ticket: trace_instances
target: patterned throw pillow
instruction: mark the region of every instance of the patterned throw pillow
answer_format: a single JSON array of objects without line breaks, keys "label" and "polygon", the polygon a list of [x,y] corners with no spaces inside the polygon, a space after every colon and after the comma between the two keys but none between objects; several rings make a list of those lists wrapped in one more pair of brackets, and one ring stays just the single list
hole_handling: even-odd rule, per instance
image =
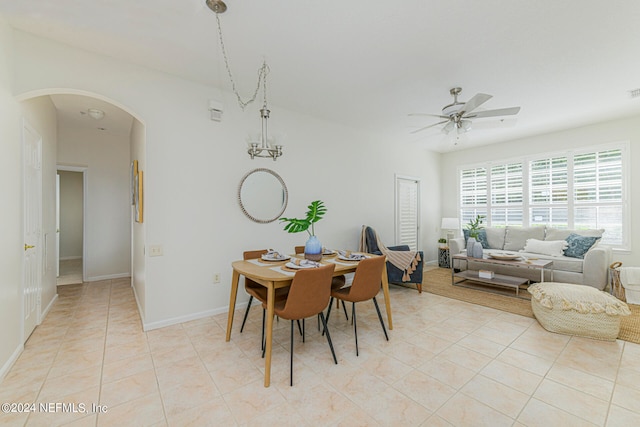
[{"label": "patterned throw pillow", "polygon": [[[480,229],[482,230],[479,230],[478,235],[475,241],[479,241],[484,249],[489,249],[490,247],[487,239],[486,232],[484,229]],[[465,242],[465,246],[466,248],[466,243],[469,237],[469,230],[467,229],[463,229],[463,231]]]},{"label": "patterned throw pillow", "polygon": [[599,238],[595,237],[583,236],[573,233],[566,238],[568,244],[568,248],[564,252],[565,256],[583,259],[588,250],[594,245]]}]

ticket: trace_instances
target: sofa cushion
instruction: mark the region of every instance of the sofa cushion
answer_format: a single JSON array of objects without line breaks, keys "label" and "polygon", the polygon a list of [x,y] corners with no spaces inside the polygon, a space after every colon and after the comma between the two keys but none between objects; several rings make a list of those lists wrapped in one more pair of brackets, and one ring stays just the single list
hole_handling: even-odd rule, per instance
[{"label": "sofa cushion", "polygon": [[583,259],[588,250],[601,238],[597,237],[581,236],[572,232],[566,239],[568,245],[564,252],[564,255],[570,257]]},{"label": "sofa cushion", "polygon": [[517,251],[522,250],[525,246],[527,239],[531,239],[544,240],[545,234],[545,227],[520,227],[506,226],[504,250]]},{"label": "sofa cushion", "polygon": [[549,241],[545,241],[536,239],[527,239],[525,246],[523,251],[536,254],[540,254],[552,256],[559,257],[564,255],[564,250],[569,246],[566,240]]},{"label": "sofa cushion", "polygon": [[597,237],[601,238],[605,230],[603,229],[597,229],[575,230],[569,229],[547,228],[546,233],[544,240],[564,240],[571,234],[576,234],[582,236],[593,237]]},{"label": "sofa cushion", "polygon": [[505,233],[505,228],[491,227],[486,227],[485,230],[486,235],[489,248],[498,249],[504,249]]},{"label": "sofa cushion", "polygon": [[[483,229],[482,229],[478,231],[478,236],[476,237],[476,241],[479,241],[482,245],[483,248],[486,249],[490,248],[489,244],[487,240],[487,235],[485,230]],[[465,246],[466,248],[466,243],[469,237],[469,234],[470,230],[464,228],[463,232],[465,240]]]}]

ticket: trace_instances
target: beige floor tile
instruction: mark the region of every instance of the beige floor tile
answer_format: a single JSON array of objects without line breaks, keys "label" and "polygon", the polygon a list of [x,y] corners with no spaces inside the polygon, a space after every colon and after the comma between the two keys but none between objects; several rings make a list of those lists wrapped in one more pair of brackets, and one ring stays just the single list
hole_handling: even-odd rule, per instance
[{"label": "beige floor tile", "polygon": [[165,417],[162,402],[158,391],[146,396],[109,408],[107,413],[102,414],[98,414],[98,426],[125,426],[130,425],[145,426],[160,422],[165,422]]},{"label": "beige floor tile", "polygon": [[441,408],[435,413],[439,416],[454,425],[460,427],[476,427],[485,426],[490,427],[511,426],[515,420],[482,403],[470,397],[463,394],[457,394],[452,398]]},{"label": "beige floor tile", "polygon": [[353,327],[340,311],[333,313],[329,324],[339,364],[334,365],[326,340],[317,332],[315,319],[308,319],[305,344],[296,332],[294,358],[294,387],[289,386],[289,321],[275,322],[271,388],[263,387],[264,363],[260,350],[261,310],[253,308],[243,334],[238,333],[244,310],[234,312],[235,329],[230,343],[225,341],[226,313],[144,332],[128,279],[59,287],[59,297],[42,324],[36,328],[19,358],[0,384],[0,401],[74,401],[89,404],[106,403],[107,414],[0,414],[0,425],[97,425],[106,425],[195,426],[208,425],[341,426],[414,425],[428,426],[511,425],[515,427],[591,425],[621,426],[640,425],[637,403],[640,399],[640,345],[622,341],[606,342],[550,333],[532,319],[400,287],[391,287],[395,329],[389,332],[390,340],[385,342],[373,304],[358,306],[358,331],[360,355],[356,357]]},{"label": "beige floor tile", "polygon": [[591,395],[605,401],[611,400],[614,386],[614,382],[606,380],[602,378],[560,363],[555,363],[546,376],[546,378]]},{"label": "beige floor tile", "polygon": [[462,388],[461,392],[489,406],[510,417],[515,419],[528,401],[531,395],[520,392],[505,385],[482,375],[477,375]]},{"label": "beige floor tile", "polygon": [[410,373],[400,380],[393,384],[394,388],[420,404],[430,411],[435,412],[449,399],[457,392],[454,388],[428,375],[416,370]]},{"label": "beige floor tile", "polygon": [[112,382],[103,384],[100,397],[100,403],[109,407],[113,407],[125,402],[129,401],[157,392],[158,387],[154,369],[149,370],[134,374]]},{"label": "beige floor tile", "polygon": [[546,403],[597,425],[603,425],[605,421],[609,405],[607,401],[601,400],[585,393],[547,379],[544,379],[534,394],[533,397]]},{"label": "beige floor tile", "polygon": [[529,401],[518,418],[518,422],[528,427],[548,427],[552,426],[573,427],[594,427],[598,425],[564,411],[558,408],[541,401],[534,398]]},{"label": "beige floor tile", "polygon": [[201,405],[193,407],[184,411],[167,415],[168,425],[178,427],[208,427],[231,426],[236,424],[232,414],[222,398],[219,396],[213,398],[209,401]]},{"label": "beige floor tile", "polygon": [[421,365],[418,369],[424,373],[456,389],[459,389],[470,380],[476,373],[472,370],[445,359],[440,359],[437,356],[428,363]]},{"label": "beige floor tile", "polygon": [[524,393],[531,395],[536,389],[542,380],[542,376],[534,374],[528,371],[503,362],[502,361],[494,360],[481,371],[481,374],[485,376]]}]

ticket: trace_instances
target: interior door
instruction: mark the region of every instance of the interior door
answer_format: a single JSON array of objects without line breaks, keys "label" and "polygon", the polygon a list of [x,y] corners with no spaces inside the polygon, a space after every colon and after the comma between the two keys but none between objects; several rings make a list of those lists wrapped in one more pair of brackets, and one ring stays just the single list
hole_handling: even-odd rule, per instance
[{"label": "interior door", "polygon": [[396,220],[395,231],[396,245],[408,245],[411,250],[418,250],[419,244],[419,179],[410,177],[396,176],[396,211],[395,216]]},{"label": "interior door", "polygon": [[24,215],[24,248],[23,271],[23,302],[24,340],[28,338],[39,322],[41,273],[43,250],[41,243],[42,225],[42,173],[41,169],[42,149],[42,141],[40,135],[25,122],[23,126],[23,149]]}]

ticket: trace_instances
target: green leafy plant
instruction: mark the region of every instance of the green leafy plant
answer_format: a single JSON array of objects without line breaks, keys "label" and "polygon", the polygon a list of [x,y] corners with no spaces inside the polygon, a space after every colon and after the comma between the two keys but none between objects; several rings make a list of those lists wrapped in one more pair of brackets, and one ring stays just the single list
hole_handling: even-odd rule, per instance
[{"label": "green leafy plant", "polygon": [[318,200],[312,202],[308,207],[308,210],[304,219],[292,218],[287,218],[283,217],[279,219],[281,223],[282,221],[287,223],[284,230],[290,233],[296,233],[304,231],[308,232],[310,236],[315,236],[314,224],[324,217],[327,210],[322,201]]},{"label": "green leafy plant", "polygon": [[447,243],[447,239],[443,238],[439,238],[438,241],[438,243],[445,244],[443,243]]},{"label": "green leafy plant", "polygon": [[470,220],[468,224],[464,227],[469,231],[469,237],[477,238],[480,230],[484,228],[484,227],[482,223],[485,217],[484,215],[477,215],[475,219]]}]

